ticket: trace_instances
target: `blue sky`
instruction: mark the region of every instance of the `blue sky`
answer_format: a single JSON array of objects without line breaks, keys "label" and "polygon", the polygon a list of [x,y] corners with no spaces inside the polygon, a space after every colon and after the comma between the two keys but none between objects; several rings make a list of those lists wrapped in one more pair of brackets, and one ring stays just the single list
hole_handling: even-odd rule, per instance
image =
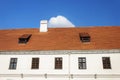
[{"label": "blue sky", "polygon": [[83,26],[81,27],[88,26],[120,26],[120,0],[0,0],[0,29],[4,29],[19,28],[39,28],[39,21],[43,19],[47,19],[48,20],[52,17],[59,16],[57,15],[61,15],[65,17],[71,21],[75,26]]}]

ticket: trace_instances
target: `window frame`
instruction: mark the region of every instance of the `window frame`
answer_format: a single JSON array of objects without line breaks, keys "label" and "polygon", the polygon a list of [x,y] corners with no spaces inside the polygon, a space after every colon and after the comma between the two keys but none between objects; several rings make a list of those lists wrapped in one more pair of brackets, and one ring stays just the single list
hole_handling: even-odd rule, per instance
[{"label": "window frame", "polygon": [[55,57],[55,61],[54,65],[55,63],[54,68],[57,69],[62,69],[63,67],[63,58],[61,57]]},{"label": "window frame", "polygon": [[15,58],[10,58],[9,69],[10,70],[16,70],[17,68],[17,60],[19,59]]},{"label": "window frame", "polygon": [[87,69],[86,57],[78,57],[78,69],[82,70],[83,69]]},{"label": "window frame", "polygon": [[31,69],[39,69],[40,58],[38,57],[34,57],[32,58]]},{"label": "window frame", "polygon": [[103,69],[112,69],[111,64],[111,62],[110,57],[102,57],[102,59]]}]

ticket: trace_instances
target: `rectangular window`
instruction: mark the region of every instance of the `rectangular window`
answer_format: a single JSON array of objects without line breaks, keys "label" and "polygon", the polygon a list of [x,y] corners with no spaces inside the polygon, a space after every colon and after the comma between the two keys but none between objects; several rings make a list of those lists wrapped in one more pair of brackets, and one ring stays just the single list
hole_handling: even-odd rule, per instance
[{"label": "rectangular window", "polygon": [[78,68],[81,69],[86,69],[86,58],[84,57],[79,57],[78,60]]},{"label": "rectangular window", "polygon": [[103,67],[103,69],[111,69],[110,57],[102,57]]},{"label": "rectangular window", "polygon": [[31,69],[39,69],[39,58],[32,58],[32,64]]},{"label": "rectangular window", "polygon": [[10,61],[9,69],[16,69],[17,65],[17,58],[11,58]]},{"label": "rectangular window", "polygon": [[55,69],[62,69],[62,58],[61,57],[57,57],[56,59],[55,57]]}]

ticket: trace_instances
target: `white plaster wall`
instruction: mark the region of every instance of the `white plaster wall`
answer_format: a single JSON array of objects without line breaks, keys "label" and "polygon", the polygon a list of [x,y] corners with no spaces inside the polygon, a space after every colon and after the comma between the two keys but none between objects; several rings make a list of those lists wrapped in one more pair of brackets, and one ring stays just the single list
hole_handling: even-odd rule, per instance
[{"label": "white plaster wall", "polygon": [[[120,68],[119,70],[120,66],[119,62],[120,60],[120,54],[71,54],[71,56],[70,63],[71,61],[70,70],[71,74],[120,74]],[[78,69],[78,57],[86,57],[86,61],[87,69]],[[102,58],[103,57],[110,57],[111,65],[111,69],[103,69]]]},{"label": "white plaster wall", "polygon": [[[65,73],[63,74],[68,74],[68,68],[67,70],[68,66],[68,63],[67,65],[68,61],[68,55],[0,55],[0,64],[2,64],[0,67],[0,74],[61,74]],[[54,63],[55,57],[62,57],[63,59],[63,69],[54,69]],[[39,69],[31,69],[32,58],[35,58],[33,57],[38,57],[40,58]],[[9,68],[10,58],[18,58],[17,65],[17,69],[15,70],[10,70]]]},{"label": "white plaster wall", "polygon": [[[120,58],[120,54],[116,53],[118,54],[113,53],[115,54],[104,53],[106,54],[69,54],[71,55],[67,54],[53,55],[0,55],[0,74],[44,74],[42,75],[49,74],[69,74],[69,72],[74,75],[75,74],[81,75],[82,74],[86,75],[86,76],[90,74],[108,74],[116,74],[120,75],[120,64],[119,65]],[[47,80],[45,79],[50,80],[68,80],[97,80],[120,80],[120,77],[119,75],[119,78],[97,78],[95,79],[93,75],[93,78],[83,78],[77,77],[76,79],[73,75],[73,78],[70,78],[62,76],[61,78],[46,78],[43,76],[42,78],[38,77],[27,77],[21,78],[21,76],[17,78],[15,77],[4,77],[0,76],[0,80]],[[58,70],[54,69],[54,63],[55,57],[62,57],[63,59],[63,69]],[[78,69],[78,57],[86,57],[87,65],[87,69],[82,70]],[[111,65],[112,69],[103,69],[102,58],[103,57],[110,57]],[[34,70],[33,68],[31,71],[31,66],[32,58],[35,58],[33,57],[38,57],[40,58],[39,69]],[[11,58],[18,58],[17,69],[15,70],[9,70],[10,57]],[[70,72],[69,70],[70,67]]]}]

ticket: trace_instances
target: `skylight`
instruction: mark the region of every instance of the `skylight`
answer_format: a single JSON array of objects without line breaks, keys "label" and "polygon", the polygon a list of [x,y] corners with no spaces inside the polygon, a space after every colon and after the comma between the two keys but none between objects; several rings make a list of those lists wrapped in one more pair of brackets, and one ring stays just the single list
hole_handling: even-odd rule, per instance
[{"label": "skylight", "polygon": [[33,34],[23,34],[23,35],[19,37],[19,43],[23,43],[23,44],[27,43],[32,35]]},{"label": "skylight", "polygon": [[88,33],[82,32],[84,33],[79,33],[80,38],[81,42],[90,42],[90,35]]}]

